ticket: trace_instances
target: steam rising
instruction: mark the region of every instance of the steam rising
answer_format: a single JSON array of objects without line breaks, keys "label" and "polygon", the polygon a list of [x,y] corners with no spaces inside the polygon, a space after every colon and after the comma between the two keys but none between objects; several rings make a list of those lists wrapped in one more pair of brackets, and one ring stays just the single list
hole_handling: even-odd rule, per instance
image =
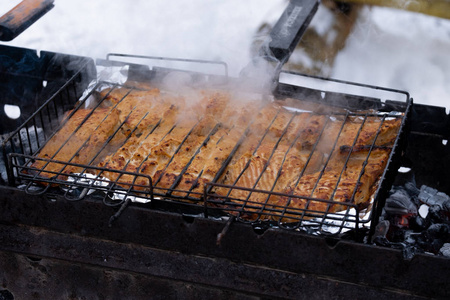
[{"label": "steam rising", "polygon": [[192,92],[192,88],[194,84],[192,76],[185,72],[176,71],[172,71],[168,75],[164,77],[162,84],[162,88],[165,90],[171,91],[175,91],[181,94],[187,94],[191,92]]},{"label": "steam rising", "polygon": [[269,61],[268,59],[261,57],[256,57],[246,68],[241,71],[240,78],[242,79],[241,86],[252,88],[259,92],[263,94],[270,94],[276,82],[277,78],[277,72],[279,69],[280,64],[276,61]]}]

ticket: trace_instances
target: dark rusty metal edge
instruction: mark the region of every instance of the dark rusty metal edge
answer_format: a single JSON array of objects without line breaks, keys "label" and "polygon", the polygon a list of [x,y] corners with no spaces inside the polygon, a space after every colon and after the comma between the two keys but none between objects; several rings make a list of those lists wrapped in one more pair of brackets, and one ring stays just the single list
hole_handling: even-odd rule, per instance
[{"label": "dark rusty metal edge", "polygon": [[[367,289],[390,291],[397,293],[427,297],[450,297],[450,292],[446,287],[446,281],[450,276],[450,258],[419,254],[408,261],[403,259],[401,251],[343,240],[336,240],[284,230],[270,229],[259,235],[247,224],[233,223],[217,246],[217,236],[223,229],[224,221],[187,217],[177,214],[153,210],[132,203],[114,223],[112,227],[108,227],[109,219],[116,210],[90,198],[77,202],[69,202],[56,195],[30,196],[17,189],[0,187],[0,224],[7,225],[11,234],[4,228],[0,233],[0,250],[30,253],[39,250],[35,255],[60,259],[74,260],[78,263],[96,264],[136,272],[144,272],[145,266],[139,257],[133,257],[135,252],[157,251],[161,256],[161,264],[171,265],[179,258],[188,266],[199,260],[216,261],[226,261],[242,272],[249,272],[244,277],[251,281],[255,278],[250,271],[253,267],[273,270],[281,276],[306,276],[311,278],[309,284],[314,286],[312,278],[340,282],[358,291],[362,285]],[[113,260],[114,264],[102,263],[103,256],[93,250],[98,246],[105,253],[119,252],[122,258]],[[208,275],[201,269],[196,280],[210,280],[217,285],[219,272],[211,270]],[[23,227],[33,226],[34,230],[21,236],[18,231]],[[92,247],[93,251],[88,257],[83,248]],[[51,239],[51,242],[42,242],[43,237]],[[220,272],[227,272],[227,266]]]},{"label": "dark rusty metal edge", "polygon": [[[172,251],[166,251],[134,244],[116,242],[74,235],[69,235],[50,231],[36,227],[0,225],[0,258],[3,251],[28,256],[32,264],[44,266],[49,264],[53,265],[46,278],[40,292],[42,295],[48,285],[52,285],[56,274],[52,274],[55,265],[71,264],[83,269],[86,276],[96,268],[122,273],[128,273],[134,277],[143,275],[148,278],[143,282],[151,282],[165,280],[178,282],[185,285],[194,285],[215,290],[226,291],[231,294],[240,295],[300,299],[298,298],[319,299],[325,296],[333,298],[337,295],[353,298],[382,299],[394,297],[398,299],[424,299],[424,297],[415,296],[406,291],[378,288],[364,284],[357,285],[332,278],[305,273],[295,273],[253,265],[237,263],[226,259],[184,254]],[[70,286],[74,273],[68,272],[57,275],[58,281],[66,281]],[[27,276],[29,281],[35,283],[33,289],[36,290],[36,281],[32,274],[20,274]],[[28,292],[29,287],[21,291],[9,290],[16,295]],[[9,283],[14,280],[10,275],[13,271],[3,275]],[[85,293],[86,286],[79,286],[75,293]],[[3,268],[9,269],[7,262],[2,262]],[[128,296],[133,296],[133,290],[128,290]],[[57,296],[52,294],[46,296]],[[101,291],[101,287],[96,288]],[[201,294],[197,296],[203,298]]]},{"label": "dark rusty metal edge", "polygon": [[54,0],[24,0],[4,15],[0,17],[0,40],[5,41],[11,41],[39,19],[54,7]]}]

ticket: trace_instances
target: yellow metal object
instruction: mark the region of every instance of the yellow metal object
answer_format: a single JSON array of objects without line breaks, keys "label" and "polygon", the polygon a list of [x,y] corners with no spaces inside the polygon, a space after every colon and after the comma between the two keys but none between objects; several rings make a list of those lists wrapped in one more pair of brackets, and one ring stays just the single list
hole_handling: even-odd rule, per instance
[{"label": "yellow metal object", "polygon": [[450,0],[340,0],[341,2],[356,3],[372,5],[389,7],[401,9],[425,14],[442,18],[450,19]]}]

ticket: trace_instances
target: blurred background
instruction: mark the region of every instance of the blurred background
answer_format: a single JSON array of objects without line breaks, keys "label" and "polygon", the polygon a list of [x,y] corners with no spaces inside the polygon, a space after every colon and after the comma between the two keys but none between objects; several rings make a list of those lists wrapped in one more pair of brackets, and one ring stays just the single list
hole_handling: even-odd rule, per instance
[{"label": "blurred background", "polygon": [[[109,52],[145,55],[225,61],[229,66],[231,76],[238,76],[241,69],[247,65],[282,13],[287,4],[287,0],[229,0],[225,1],[193,0],[188,1],[174,0],[131,1],[121,0],[110,1],[104,0],[55,0],[55,7],[24,32],[12,41],[0,43],[8,45],[100,58],[104,58]],[[409,91],[415,102],[450,108],[450,1],[408,0],[354,0],[344,1],[322,0],[318,10],[302,40],[284,68],[304,73]],[[5,13],[21,1],[0,1],[0,16]]]}]

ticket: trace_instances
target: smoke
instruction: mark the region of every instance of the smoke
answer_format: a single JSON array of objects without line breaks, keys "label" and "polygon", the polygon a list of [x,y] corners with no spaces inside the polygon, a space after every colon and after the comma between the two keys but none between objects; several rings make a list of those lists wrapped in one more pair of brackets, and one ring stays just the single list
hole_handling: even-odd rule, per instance
[{"label": "smoke", "polygon": [[280,69],[280,64],[276,61],[271,61],[263,57],[257,57],[252,60],[252,62],[241,71],[240,78],[242,80],[240,85],[245,89],[251,89],[257,92],[264,94],[270,94],[273,89],[275,84],[277,80],[278,74],[277,74]]},{"label": "smoke", "polygon": [[184,72],[176,71],[172,71],[174,72],[170,72],[167,76],[166,75],[163,81],[162,87],[167,90],[173,90],[175,87],[180,90],[181,88],[181,93],[191,90],[191,86],[193,85],[193,78],[188,73]]}]

